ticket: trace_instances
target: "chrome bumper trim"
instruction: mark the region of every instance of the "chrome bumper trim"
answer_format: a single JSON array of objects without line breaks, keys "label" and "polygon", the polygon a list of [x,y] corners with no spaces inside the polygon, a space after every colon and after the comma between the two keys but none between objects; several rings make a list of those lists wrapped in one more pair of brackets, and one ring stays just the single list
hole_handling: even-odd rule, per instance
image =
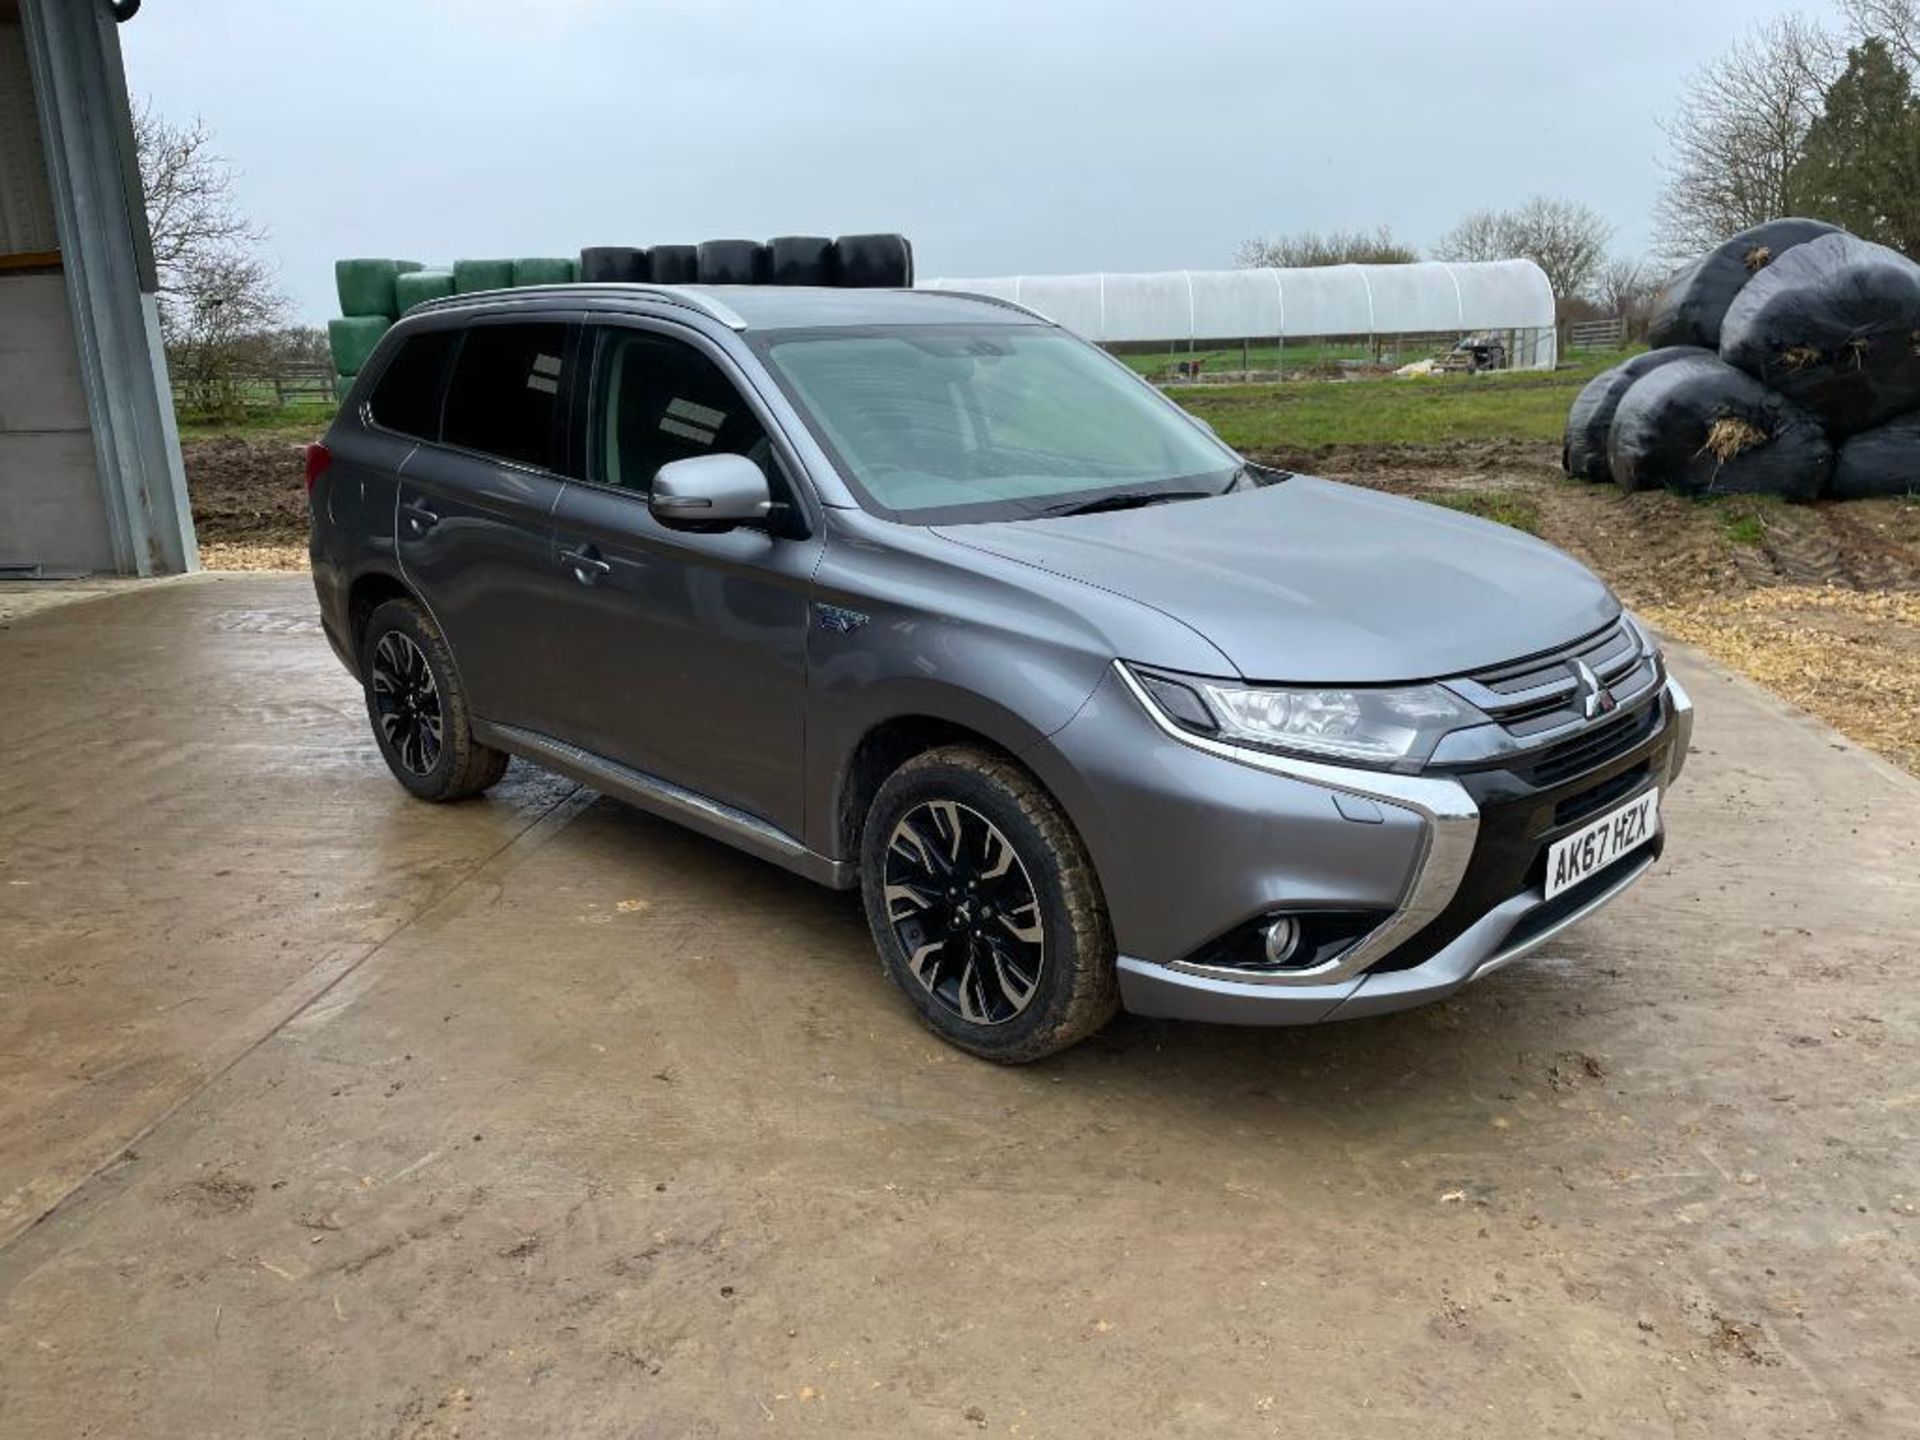
[{"label": "chrome bumper trim", "polygon": [[1669,786],[1678,779],[1685,764],[1694,726],[1694,706],[1688,694],[1678,681],[1669,674],[1666,680],[1666,687],[1672,708],[1675,737],[1669,754],[1666,781]]},{"label": "chrome bumper trim", "polygon": [[1646,874],[1657,860],[1658,855],[1649,850],[1612,885],[1537,934],[1518,944],[1499,951],[1475,968],[1468,978],[1470,984],[1522,958],[1558,936],[1567,929],[1609,903]]},{"label": "chrome bumper trim", "polygon": [[1115,671],[1155,726],[1172,739],[1217,758],[1413,812],[1424,823],[1421,850],[1395,912],[1352,947],[1327,965],[1279,974],[1255,974],[1176,961],[1166,967],[1186,974],[1261,986],[1325,985],[1352,978],[1437,916],[1454,897],[1473,853],[1479,826],[1479,809],[1464,787],[1449,777],[1409,776],[1327,764],[1229,744],[1188,732],[1167,716],[1121,661],[1114,661]]}]

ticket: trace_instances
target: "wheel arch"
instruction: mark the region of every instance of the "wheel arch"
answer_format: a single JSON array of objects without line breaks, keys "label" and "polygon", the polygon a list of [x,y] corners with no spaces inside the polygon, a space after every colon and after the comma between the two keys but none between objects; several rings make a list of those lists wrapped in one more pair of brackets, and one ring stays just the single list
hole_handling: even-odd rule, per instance
[{"label": "wheel arch", "polygon": [[357,670],[367,624],[375,610],[381,605],[395,599],[406,599],[425,607],[419,595],[399,576],[387,570],[369,570],[356,577],[348,588],[346,602],[347,641],[354,664]]}]

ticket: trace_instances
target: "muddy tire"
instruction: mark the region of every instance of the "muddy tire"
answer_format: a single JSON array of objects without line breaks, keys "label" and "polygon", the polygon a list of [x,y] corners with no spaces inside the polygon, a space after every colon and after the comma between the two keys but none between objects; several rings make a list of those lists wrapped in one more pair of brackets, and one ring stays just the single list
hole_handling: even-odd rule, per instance
[{"label": "muddy tire", "polygon": [[463,799],[486,790],[501,779],[510,758],[505,753],[480,744],[472,735],[469,706],[448,646],[429,614],[413,599],[394,599],[381,604],[370,616],[361,642],[361,671],[369,718],[377,742],[396,780],[416,797],[436,803]]},{"label": "muddy tire", "polygon": [[907,762],[882,785],[865,819],[860,860],[864,904],[883,968],[934,1032],[964,1050],[999,1063],[1028,1063],[1059,1052],[1103,1027],[1119,1006],[1114,944],[1098,879],[1082,844],[1061,810],[1030,774],[1008,759],[976,746],[954,745],[931,750]]}]

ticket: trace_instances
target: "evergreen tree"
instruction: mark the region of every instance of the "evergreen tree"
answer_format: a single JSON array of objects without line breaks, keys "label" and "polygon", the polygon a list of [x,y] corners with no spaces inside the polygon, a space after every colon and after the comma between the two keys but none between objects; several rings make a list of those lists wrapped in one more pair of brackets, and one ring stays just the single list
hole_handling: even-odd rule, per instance
[{"label": "evergreen tree", "polygon": [[1808,132],[1805,148],[1794,175],[1794,188],[1804,212],[1838,224],[1858,235],[1920,258],[1920,101],[1907,74],[1880,38],[1869,38],[1850,50],[1845,70],[1827,90],[1823,111]]}]

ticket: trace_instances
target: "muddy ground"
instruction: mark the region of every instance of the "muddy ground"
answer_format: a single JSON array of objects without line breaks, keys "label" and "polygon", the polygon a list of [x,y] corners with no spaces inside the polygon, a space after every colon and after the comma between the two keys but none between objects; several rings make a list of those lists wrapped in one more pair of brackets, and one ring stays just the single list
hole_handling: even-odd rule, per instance
[{"label": "muddy ground", "polygon": [[[1552,445],[1514,441],[1405,446],[1343,446],[1259,456],[1270,463],[1449,504],[1532,530],[1583,559],[1670,636],[1696,644],[1911,770],[1920,771],[1920,501],[1901,499],[1795,506],[1738,497],[1704,504],[1665,493],[1634,494],[1566,479]],[[216,570],[304,568],[307,525],[300,442],[283,436],[199,440],[186,445],[186,462],[205,565]]]},{"label": "muddy ground", "polygon": [[356,688],[320,637],[304,576],[207,576],[0,623],[0,668],[12,685],[0,800],[15,823],[0,856],[0,1435],[7,1440],[475,1440],[1170,1436],[1848,1440],[1919,1433],[1920,1005],[1910,965],[1920,914],[1920,785],[1684,648],[1674,662],[1700,704],[1696,750],[1667,807],[1674,842],[1642,885],[1532,958],[1426,1010],[1298,1032],[1231,1031],[1126,1018],[1072,1053],[1024,1070],[984,1066],[931,1040],[879,975],[858,903],[517,764],[486,798],[445,808],[415,803],[384,773]]}]

